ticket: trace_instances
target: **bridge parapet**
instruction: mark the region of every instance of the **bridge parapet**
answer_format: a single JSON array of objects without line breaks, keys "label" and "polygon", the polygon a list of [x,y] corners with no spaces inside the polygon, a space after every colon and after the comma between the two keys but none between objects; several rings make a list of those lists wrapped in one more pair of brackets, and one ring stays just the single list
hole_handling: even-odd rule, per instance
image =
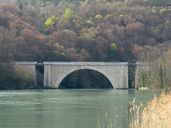
[{"label": "bridge parapet", "polygon": [[129,64],[126,62],[44,62],[44,65],[50,65],[48,64],[53,65],[65,65],[80,66],[86,66],[84,65],[89,66],[126,66]]}]

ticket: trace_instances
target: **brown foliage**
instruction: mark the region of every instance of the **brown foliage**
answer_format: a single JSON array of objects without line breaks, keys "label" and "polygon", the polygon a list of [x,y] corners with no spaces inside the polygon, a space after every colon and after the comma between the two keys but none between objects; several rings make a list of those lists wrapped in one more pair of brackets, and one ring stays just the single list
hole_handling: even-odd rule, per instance
[{"label": "brown foliage", "polygon": [[79,39],[79,38],[76,34],[76,33],[70,30],[66,30],[68,29],[64,30],[61,32],[54,32],[50,37],[49,35],[51,45],[52,44],[59,43],[59,44],[64,46],[66,48],[76,47],[74,46],[78,43]]},{"label": "brown foliage", "polygon": [[16,4],[17,3],[8,2],[10,3],[1,3],[0,6],[1,11],[14,14],[15,15],[21,15],[21,11]]},{"label": "brown foliage", "polygon": [[144,25],[144,24],[139,22],[135,22],[135,23],[128,24],[127,27],[128,31],[135,32],[141,32],[145,30]]},{"label": "brown foliage", "polygon": [[26,41],[30,41],[35,42],[33,41],[37,40],[36,33],[31,30],[27,29],[23,29],[23,31],[22,29],[20,33],[21,35]]}]

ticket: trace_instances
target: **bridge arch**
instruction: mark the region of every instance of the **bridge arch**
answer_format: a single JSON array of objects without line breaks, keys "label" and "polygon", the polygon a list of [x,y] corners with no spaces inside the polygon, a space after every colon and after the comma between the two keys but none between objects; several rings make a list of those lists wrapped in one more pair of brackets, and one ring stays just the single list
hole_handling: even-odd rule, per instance
[{"label": "bridge arch", "polygon": [[[96,69],[85,68],[83,69],[78,69],[71,72],[67,72],[69,73],[65,74],[65,77],[62,77],[61,80],[56,82],[56,84],[59,84],[59,87],[57,88],[78,88],[76,89],[83,88],[115,88],[112,85],[112,83],[108,77],[106,76],[101,72]],[[96,79],[98,79],[98,81],[91,80],[88,78],[87,81],[88,79],[90,83],[88,83],[85,85],[82,80],[79,80],[79,78],[80,78],[85,80],[84,75],[87,75],[87,77],[96,77]],[[68,79],[69,81],[69,78],[72,78],[72,75],[78,75],[76,76],[77,80],[74,80],[74,82],[76,86],[69,85],[67,82]],[[79,85],[77,84],[83,84],[81,85],[77,86]],[[82,83],[77,83],[77,82],[81,82]],[[89,84],[91,85],[86,85]],[[87,74],[88,72],[88,76]],[[98,76],[99,78],[97,78]],[[72,84],[71,82],[70,84]]]}]

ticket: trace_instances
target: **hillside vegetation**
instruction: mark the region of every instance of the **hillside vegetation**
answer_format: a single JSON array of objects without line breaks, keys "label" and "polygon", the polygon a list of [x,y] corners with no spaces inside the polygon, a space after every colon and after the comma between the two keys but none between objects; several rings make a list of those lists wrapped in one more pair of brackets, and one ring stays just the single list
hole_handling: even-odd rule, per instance
[{"label": "hillside vegetation", "polygon": [[0,61],[22,60],[37,61],[46,61],[50,60],[57,61],[125,61],[134,62],[143,58],[147,52],[157,51],[153,58],[159,57],[161,53],[161,47],[167,49],[171,40],[171,9],[170,0],[95,0],[82,0],[78,1],[74,0],[1,0],[0,5]]}]

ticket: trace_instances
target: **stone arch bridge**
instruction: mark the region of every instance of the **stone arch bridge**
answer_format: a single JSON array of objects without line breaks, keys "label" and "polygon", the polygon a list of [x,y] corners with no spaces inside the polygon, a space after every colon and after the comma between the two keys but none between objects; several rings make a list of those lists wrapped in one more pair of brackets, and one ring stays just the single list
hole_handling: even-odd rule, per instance
[{"label": "stone arch bridge", "polygon": [[114,89],[119,89],[128,88],[128,64],[119,62],[120,63],[106,62],[45,62],[44,65],[44,87],[47,88],[58,88],[60,85],[63,79],[70,74],[76,71],[84,69],[93,70],[102,74],[109,80],[112,85]]},{"label": "stone arch bridge", "polygon": [[70,74],[76,71],[82,70],[86,69],[91,70],[98,72],[106,77],[110,82],[114,89],[124,89],[128,88],[128,63],[126,62],[46,62],[42,63],[30,62],[15,62],[11,64],[22,72],[24,76],[25,74],[31,78],[35,84],[35,88],[37,85],[37,67],[40,66],[43,68],[44,77],[42,83],[44,88],[59,88],[60,85],[64,78],[68,76]]}]

